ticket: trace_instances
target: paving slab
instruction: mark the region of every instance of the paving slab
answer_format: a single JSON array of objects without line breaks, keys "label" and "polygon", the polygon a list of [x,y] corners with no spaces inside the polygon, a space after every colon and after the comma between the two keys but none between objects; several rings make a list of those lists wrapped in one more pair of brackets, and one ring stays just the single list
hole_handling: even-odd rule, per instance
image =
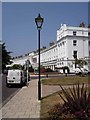
[{"label": "paving slab", "polygon": [[38,84],[37,80],[31,80],[29,83],[28,87],[23,87],[13,98],[12,96],[12,100],[11,98],[9,102],[8,100],[8,103],[3,106],[1,110],[2,112],[2,118],[40,118],[40,101],[38,101],[38,92],[37,94],[38,87],[37,89]]}]

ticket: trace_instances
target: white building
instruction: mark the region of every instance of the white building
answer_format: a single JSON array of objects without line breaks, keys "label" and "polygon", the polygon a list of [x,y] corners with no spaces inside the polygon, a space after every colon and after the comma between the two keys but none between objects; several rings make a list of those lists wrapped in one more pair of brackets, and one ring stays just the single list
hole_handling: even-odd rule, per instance
[{"label": "white building", "polygon": [[40,58],[41,64],[42,65],[46,68],[51,68],[52,70],[56,70],[55,69],[57,62],[57,56],[58,58],[57,53],[57,45],[55,44],[46,49],[40,52],[42,53],[40,54],[41,56],[41,60]]},{"label": "white building", "polygon": [[[56,44],[53,45],[48,48],[45,49],[40,52],[40,59],[41,65],[42,65],[46,68],[52,68],[50,69],[55,70],[55,68],[60,68],[66,66],[68,66],[71,72],[72,72],[75,66],[73,63],[74,59],[74,55],[76,55],[78,59],[80,58],[84,58],[89,62],[90,58],[90,39],[89,41],[90,35],[90,29],[81,27],[77,27],[67,26],[65,23],[63,26],[62,24],[59,30],[57,30],[57,37]],[[29,59],[31,63],[34,66],[32,67],[37,67],[38,65],[38,55],[37,51],[36,53],[34,52],[32,52],[26,56],[19,58],[13,60],[14,63],[13,64],[19,63],[24,64],[27,59]],[[88,66],[88,68],[90,71],[90,63]]]},{"label": "white building", "polygon": [[33,65],[33,59],[32,59],[34,55],[34,52],[30,52],[30,53],[20,56],[16,57],[11,61],[13,61],[12,65],[17,64],[19,64],[24,65],[27,60],[29,60],[32,65]]},{"label": "white building", "polygon": [[57,67],[68,66],[70,69],[72,71],[74,67],[73,65],[74,55],[76,55],[78,59],[81,58],[85,58],[85,59],[90,57],[90,39],[89,41],[90,36],[89,36],[90,34],[88,28],[78,27],[65,26],[67,25],[65,23],[64,26],[63,24],[59,30],[57,30],[57,46],[58,52]]}]

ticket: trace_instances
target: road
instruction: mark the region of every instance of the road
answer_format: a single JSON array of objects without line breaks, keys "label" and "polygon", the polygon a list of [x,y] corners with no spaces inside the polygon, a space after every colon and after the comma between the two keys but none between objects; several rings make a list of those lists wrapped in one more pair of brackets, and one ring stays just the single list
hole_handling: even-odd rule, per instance
[{"label": "road", "polygon": [[[7,86],[6,88],[6,75],[2,75],[2,82],[0,82],[1,83],[0,86],[0,90],[2,90],[2,103],[3,105],[9,101],[21,88],[18,84],[18,86],[16,85],[12,86],[8,88]],[[64,75],[48,75],[49,78],[54,77],[64,77]],[[31,78],[31,80],[36,79],[38,79],[38,75],[33,75],[35,76],[30,76]],[[47,78],[45,74],[44,76],[41,76],[41,78]],[[2,84],[2,85],[1,86],[1,84]],[[1,101],[1,100],[0,99],[0,101]]]},{"label": "road", "polygon": [[2,89],[2,105],[3,105],[9,101],[17,92],[21,89],[20,86],[15,86],[9,87],[11,88],[6,87],[6,75],[2,75],[2,86],[0,84],[0,87],[3,87],[1,88],[0,89],[1,90]]},{"label": "road", "polygon": [[[2,79],[0,80],[2,80],[0,86],[0,90],[2,90],[2,103],[4,103],[4,104],[13,96],[22,88],[19,86],[17,86],[15,85],[8,88],[7,86],[6,88],[6,75],[2,75]],[[34,75],[36,76],[31,76],[31,80],[36,79],[38,79],[38,75]],[[41,78],[46,78],[46,76],[41,76]],[[50,75],[52,76],[48,76],[50,77],[54,77],[54,75]]]},{"label": "road", "polygon": [[[4,74],[2,75],[0,74],[0,92],[2,93],[0,94],[0,103],[2,103],[2,105],[6,104],[21,89],[21,86],[19,85],[10,86],[9,88],[8,87],[6,87],[6,75]],[[31,81],[32,79],[38,79],[38,76],[31,77]],[[1,91],[2,91],[2,92]]]},{"label": "road", "polygon": [[[2,105],[6,104],[21,89],[21,86],[20,85],[15,85],[8,88],[8,87],[6,87],[6,75],[4,74],[2,75],[0,74],[0,92],[2,93],[0,94],[0,103],[2,103]],[[31,77],[31,81],[32,79],[38,79],[38,76]],[[2,91],[2,92],[1,91]]]}]

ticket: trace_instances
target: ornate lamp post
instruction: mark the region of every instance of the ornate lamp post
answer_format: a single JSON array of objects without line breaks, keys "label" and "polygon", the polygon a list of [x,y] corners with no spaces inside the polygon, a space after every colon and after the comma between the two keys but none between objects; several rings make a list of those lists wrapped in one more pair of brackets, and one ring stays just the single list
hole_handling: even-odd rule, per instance
[{"label": "ornate lamp post", "polygon": [[38,53],[39,57],[38,58],[38,64],[39,74],[38,87],[38,100],[41,100],[41,87],[40,74],[40,31],[42,27],[43,21],[43,19],[40,15],[40,13],[37,18],[35,18],[36,25],[38,30]]},{"label": "ornate lamp post", "polygon": [[27,59],[25,65],[27,73],[27,87],[28,85],[28,72],[29,68],[31,65],[30,61],[28,60],[30,59]]},{"label": "ornate lamp post", "polygon": [[75,69],[77,66],[77,55],[75,53],[73,56],[75,60]]}]

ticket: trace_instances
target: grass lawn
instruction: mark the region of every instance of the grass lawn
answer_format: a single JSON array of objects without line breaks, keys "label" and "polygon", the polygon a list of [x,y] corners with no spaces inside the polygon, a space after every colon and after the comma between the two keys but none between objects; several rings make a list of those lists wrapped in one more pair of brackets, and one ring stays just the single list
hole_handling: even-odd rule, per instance
[{"label": "grass lawn", "polygon": [[48,111],[54,107],[54,105],[58,104],[56,103],[61,103],[62,105],[63,102],[58,94],[58,93],[59,92],[55,93],[42,99],[41,102],[41,113],[40,111],[41,115],[41,118],[48,118],[49,114],[48,115]]},{"label": "grass lawn", "polygon": [[[53,94],[46,97],[43,97],[41,101],[41,107],[40,111],[41,109],[40,113],[40,117],[43,118],[48,118],[49,117],[49,113],[48,112],[56,105],[60,103],[61,104],[63,104],[64,103],[62,99],[61,98],[58,93],[60,93],[63,97],[64,98],[65,98],[62,91],[62,90],[55,93],[53,93]],[[71,91],[68,89],[66,90],[69,92]],[[72,91],[74,89],[71,88]],[[76,87],[75,88],[76,90]]]},{"label": "grass lawn", "polygon": [[66,76],[68,77],[62,76],[64,77],[54,78],[42,79],[42,84],[47,85],[67,85],[76,84],[77,82],[82,83],[89,83],[89,77],[87,76],[82,77],[78,76]]}]

